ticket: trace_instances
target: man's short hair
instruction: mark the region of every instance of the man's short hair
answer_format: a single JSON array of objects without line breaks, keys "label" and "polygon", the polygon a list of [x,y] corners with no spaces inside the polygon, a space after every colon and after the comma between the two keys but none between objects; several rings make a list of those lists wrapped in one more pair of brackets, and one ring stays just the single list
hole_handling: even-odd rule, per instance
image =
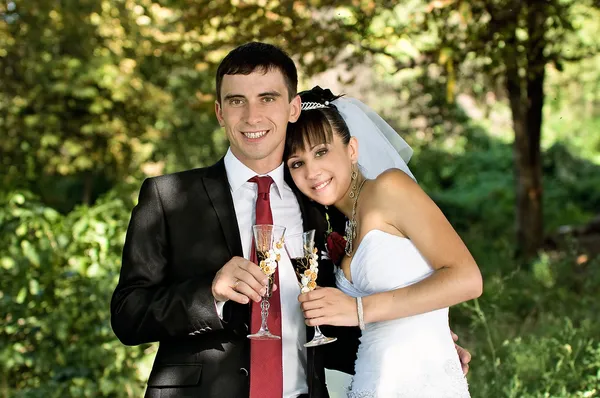
[{"label": "man's short hair", "polygon": [[287,87],[289,100],[290,101],[296,96],[298,80],[296,67],[293,61],[286,52],[279,48],[270,44],[258,42],[249,42],[234,49],[222,60],[217,70],[216,79],[216,89],[217,101],[221,103],[221,86],[224,75],[234,75],[239,74],[248,75],[258,70],[266,73],[271,70],[277,69],[282,73]]}]

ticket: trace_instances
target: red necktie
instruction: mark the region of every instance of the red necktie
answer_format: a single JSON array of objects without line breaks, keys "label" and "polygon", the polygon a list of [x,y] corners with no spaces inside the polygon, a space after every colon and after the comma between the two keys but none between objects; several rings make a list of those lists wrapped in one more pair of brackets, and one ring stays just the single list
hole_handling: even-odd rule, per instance
[{"label": "red necktie", "polygon": [[[261,341],[251,340],[250,357],[250,398],[281,398],[283,393],[282,340]],[[256,224],[274,224],[270,205],[270,187],[273,182],[272,178],[268,176],[261,177],[255,176],[248,181],[258,183],[258,194],[256,204]],[[281,307],[279,289],[273,292],[269,300],[270,306],[268,320],[268,326],[271,333],[280,336],[282,331],[281,322]],[[261,327],[261,312],[260,303],[252,302],[250,329],[253,334]],[[251,255],[251,260],[257,263],[254,243],[252,244]],[[279,287],[278,268],[273,275],[275,284]]]}]

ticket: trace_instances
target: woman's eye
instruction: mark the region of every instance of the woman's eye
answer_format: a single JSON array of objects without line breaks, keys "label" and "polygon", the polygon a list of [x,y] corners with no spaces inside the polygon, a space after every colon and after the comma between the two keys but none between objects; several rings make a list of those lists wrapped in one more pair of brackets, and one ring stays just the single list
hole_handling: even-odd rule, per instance
[{"label": "woman's eye", "polygon": [[324,148],[319,150],[318,150],[315,155],[316,157],[320,157],[326,154],[328,151],[328,150]]},{"label": "woman's eye", "polygon": [[290,165],[290,169],[294,169],[299,168],[302,164],[302,162],[301,161],[297,161],[295,162],[294,162]]}]

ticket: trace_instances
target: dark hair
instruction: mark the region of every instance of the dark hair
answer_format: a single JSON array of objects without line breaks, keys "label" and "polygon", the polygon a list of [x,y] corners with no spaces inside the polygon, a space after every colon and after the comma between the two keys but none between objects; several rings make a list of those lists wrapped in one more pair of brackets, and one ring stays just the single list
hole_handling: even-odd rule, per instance
[{"label": "dark hair", "polygon": [[216,89],[217,101],[221,103],[221,86],[224,75],[233,75],[240,74],[247,75],[252,73],[256,70],[266,72],[276,69],[282,73],[287,87],[289,100],[290,101],[296,96],[297,90],[298,79],[296,66],[288,54],[281,49],[273,45],[259,42],[249,42],[234,49],[222,60],[217,70],[216,77]]},{"label": "dark hair", "polygon": [[334,133],[338,134],[344,144],[348,145],[350,138],[350,133],[348,127],[343,118],[335,106],[331,102],[341,97],[341,95],[335,95],[329,90],[316,86],[312,89],[299,93],[301,98],[302,104],[315,103],[326,105],[328,107],[306,110],[302,110],[297,121],[293,123],[288,123],[286,134],[286,139],[284,155],[286,161],[291,155],[300,150],[304,150],[306,143],[310,147],[324,143],[331,143]]}]

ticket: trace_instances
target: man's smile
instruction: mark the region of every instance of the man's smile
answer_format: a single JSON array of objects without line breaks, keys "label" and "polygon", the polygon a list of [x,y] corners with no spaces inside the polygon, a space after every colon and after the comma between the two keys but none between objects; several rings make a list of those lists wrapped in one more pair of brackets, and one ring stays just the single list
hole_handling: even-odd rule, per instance
[{"label": "man's smile", "polygon": [[258,130],[256,131],[251,131],[253,132],[248,131],[246,132],[242,132],[242,134],[246,137],[250,139],[258,139],[262,137],[267,134],[269,130]]}]

